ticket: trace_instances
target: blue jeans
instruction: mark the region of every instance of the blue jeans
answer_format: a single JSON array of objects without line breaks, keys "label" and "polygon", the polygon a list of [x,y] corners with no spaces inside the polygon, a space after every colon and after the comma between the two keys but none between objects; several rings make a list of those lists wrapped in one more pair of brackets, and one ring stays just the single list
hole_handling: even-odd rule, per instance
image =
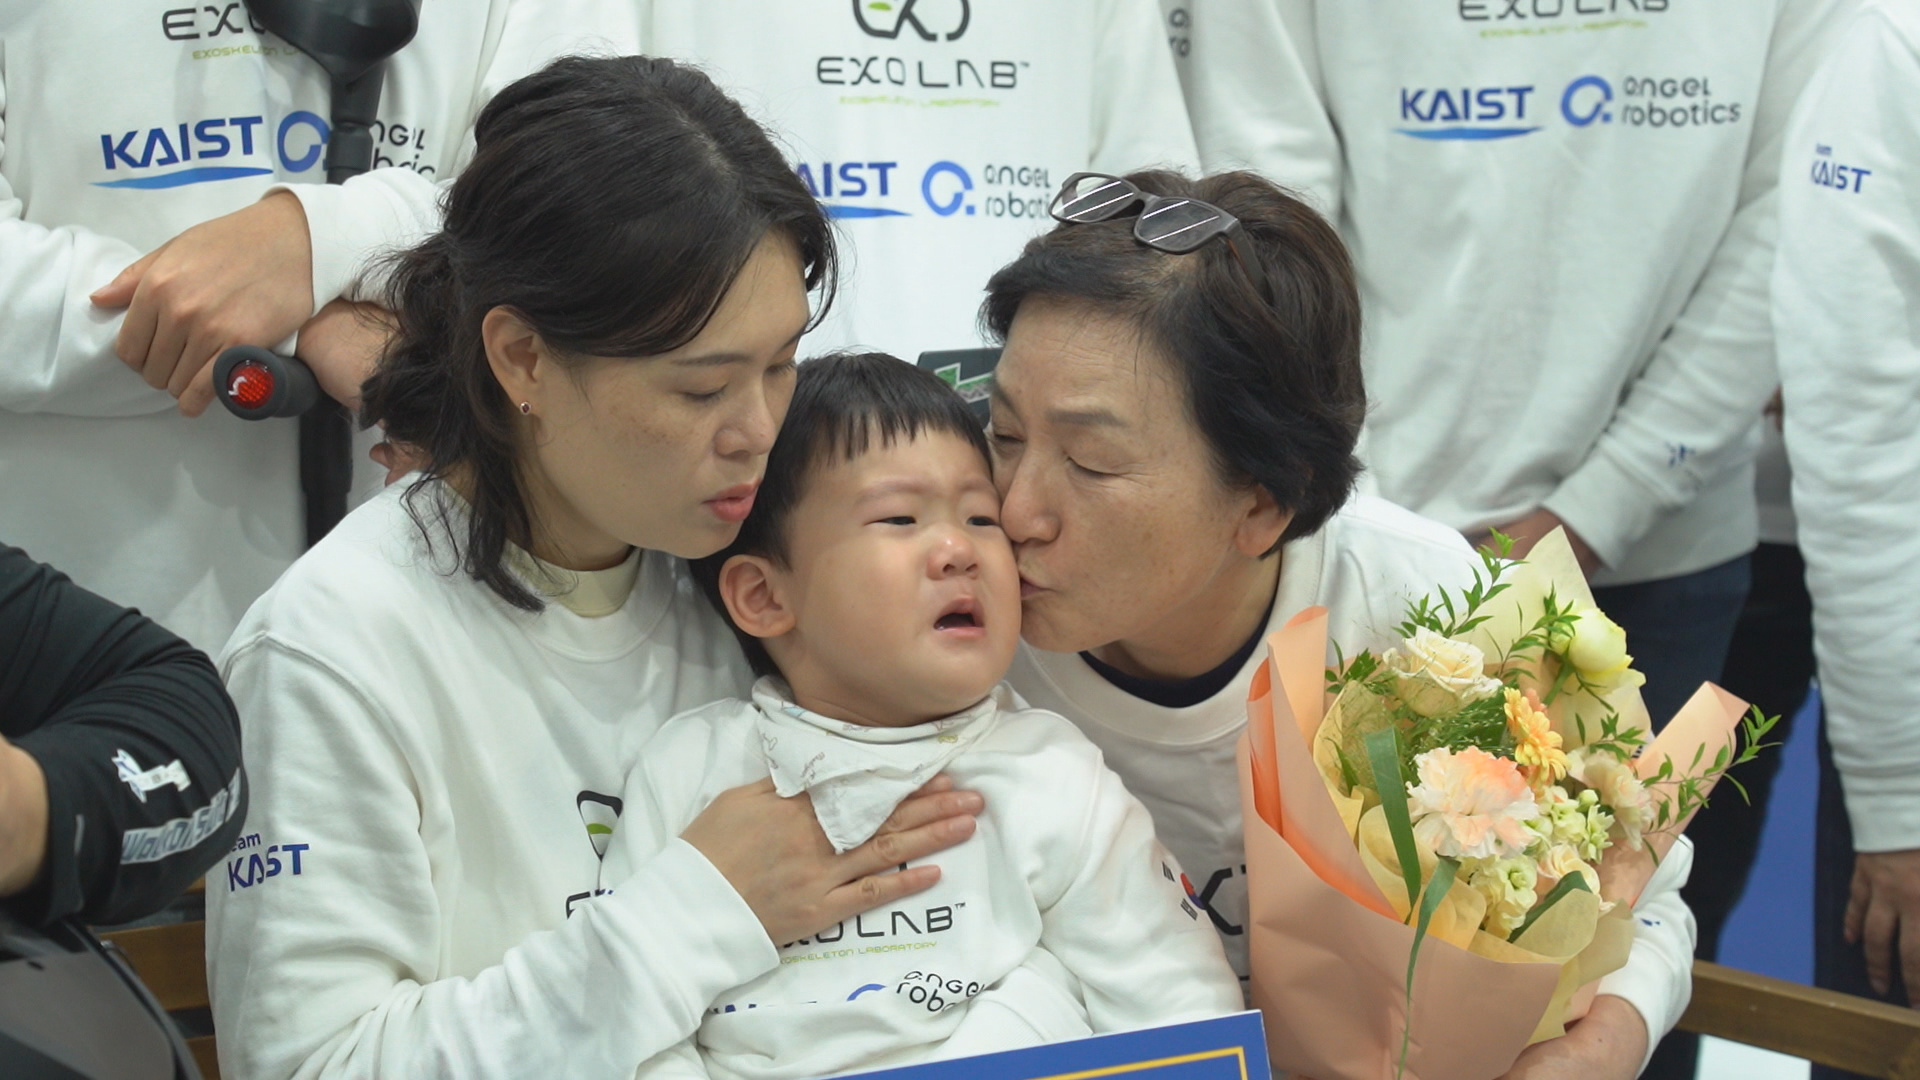
[{"label": "blue jeans", "polygon": [[[1600,609],[1624,628],[1635,665],[1647,678],[1641,693],[1657,729],[1663,726],[1705,681],[1719,681],[1751,585],[1751,558],[1745,555],[1719,565],[1678,577],[1593,590]],[[1698,1038],[1678,1032],[1663,1040],[1642,1076],[1654,1080],[1692,1080],[1697,1066]]]}]

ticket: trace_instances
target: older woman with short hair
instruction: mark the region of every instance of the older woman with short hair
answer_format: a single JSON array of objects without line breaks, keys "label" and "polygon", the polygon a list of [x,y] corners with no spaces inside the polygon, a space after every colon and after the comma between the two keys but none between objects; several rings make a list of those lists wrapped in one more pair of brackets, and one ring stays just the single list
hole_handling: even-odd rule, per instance
[{"label": "older woman with short hair", "polygon": [[[1408,598],[1465,582],[1478,560],[1459,533],[1379,499],[1351,494],[1361,466],[1353,454],[1367,405],[1360,369],[1361,321],[1352,265],[1336,232],[1303,203],[1250,172],[1193,180],[1163,172],[1070,179],[1053,206],[1060,223],[990,281],[985,320],[1005,344],[993,394],[993,437],[1005,527],[1017,547],[1026,638],[1009,680],[1030,702],[1074,719],[1152,812],[1244,978],[1247,960],[1245,866],[1234,757],[1262,639],[1309,605],[1329,608],[1331,642],[1347,652],[1389,647]],[[1592,1012],[1563,1038],[1529,1048],[1509,1076],[1633,1077],[1654,1040],[1675,1024],[1688,999],[1693,920],[1678,894],[1692,856],[1679,844],[1639,903],[1636,946],[1626,967],[1604,980]]]}]

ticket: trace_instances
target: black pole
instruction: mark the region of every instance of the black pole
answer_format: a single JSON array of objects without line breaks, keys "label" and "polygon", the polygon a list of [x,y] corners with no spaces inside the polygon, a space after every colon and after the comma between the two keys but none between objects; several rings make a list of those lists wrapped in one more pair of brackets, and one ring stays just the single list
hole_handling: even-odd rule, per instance
[{"label": "black pole", "polygon": [[[322,397],[315,407],[299,417],[300,476],[305,505],[306,540],[309,548],[326,535],[345,515],[352,484],[352,423],[349,411],[329,397]],[[375,147],[370,127],[375,120],[383,82],[384,64],[377,64],[352,81],[333,80],[331,92],[331,126],[325,162],[328,184],[341,184],[371,168]]]},{"label": "black pole", "polygon": [[[376,122],[386,60],[410,41],[417,29],[420,0],[245,0],[255,21],[320,64],[330,77],[330,127],[325,164],[327,183],[340,184],[370,169],[375,155],[371,128]],[[352,423],[348,410],[323,394],[312,408],[299,414],[300,476],[308,547],[318,542],[344,517],[352,482]],[[296,384],[308,389],[314,380],[297,358],[279,357],[243,346],[223,352],[216,370],[230,373],[241,362],[271,373],[277,402]],[[281,412],[237,403],[225,376],[216,380],[216,392],[227,409],[246,419],[264,419]]]}]

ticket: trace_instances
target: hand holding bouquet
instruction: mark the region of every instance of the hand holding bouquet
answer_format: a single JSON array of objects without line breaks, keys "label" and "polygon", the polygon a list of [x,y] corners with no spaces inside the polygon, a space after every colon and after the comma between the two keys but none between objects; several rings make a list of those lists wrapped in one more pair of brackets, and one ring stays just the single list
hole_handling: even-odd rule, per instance
[{"label": "hand holding bouquet", "polygon": [[[1753,757],[1771,723],[1708,684],[1654,741],[1622,630],[1598,611],[1563,536],[1555,532],[1520,563],[1487,553],[1471,587],[1415,600],[1392,650],[1344,657],[1324,673],[1325,623],[1310,612],[1270,640],[1274,659],[1253,688],[1245,780],[1255,1003],[1267,1011],[1275,1062],[1323,1080],[1412,1075],[1446,1079],[1499,1076],[1528,1043],[1558,1036],[1585,1011],[1600,977],[1624,964],[1633,939],[1630,907],[1685,824],[1728,768]],[[1330,993],[1318,964],[1300,962],[1307,942],[1316,954],[1344,948],[1343,989]]]}]

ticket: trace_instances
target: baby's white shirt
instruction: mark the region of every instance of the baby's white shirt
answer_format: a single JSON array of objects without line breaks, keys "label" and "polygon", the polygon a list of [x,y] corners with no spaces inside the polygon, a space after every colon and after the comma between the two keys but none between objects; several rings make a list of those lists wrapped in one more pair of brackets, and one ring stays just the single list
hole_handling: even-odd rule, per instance
[{"label": "baby's white shirt", "polygon": [[[693,1038],[641,1066],[643,1080],[691,1076],[752,1080],[800,1080],[1029,1044],[1064,1033],[1037,1023],[1028,1005],[1017,1015],[993,1007],[991,990],[1010,976],[1027,979],[1044,962],[1054,988],[1078,987],[1080,1003],[1062,1002],[1061,1017],[1068,1023],[1081,1003],[1095,1033],[1223,1015],[1241,1008],[1240,986],[1210,925],[1185,894],[1178,865],[1155,837],[1150,815],[1104,764],[1100,751],[1072,724],[1052,712],[1018,708],[1004,687],[995,690],[979,736],[944,769],[959,786],[980,792],[987,802],[974,837],[927,860],[943,871],[934,888],[781,947],[779,968],[715,1000]],[[601,886],[614,890],[689,824],[719,792],[769,776],[755,703],[729,699],[674,718],[644,747],[623,791],[622,810],[604,858]],[[942,729],[929,723],[925,737],[938,739]]]}]

